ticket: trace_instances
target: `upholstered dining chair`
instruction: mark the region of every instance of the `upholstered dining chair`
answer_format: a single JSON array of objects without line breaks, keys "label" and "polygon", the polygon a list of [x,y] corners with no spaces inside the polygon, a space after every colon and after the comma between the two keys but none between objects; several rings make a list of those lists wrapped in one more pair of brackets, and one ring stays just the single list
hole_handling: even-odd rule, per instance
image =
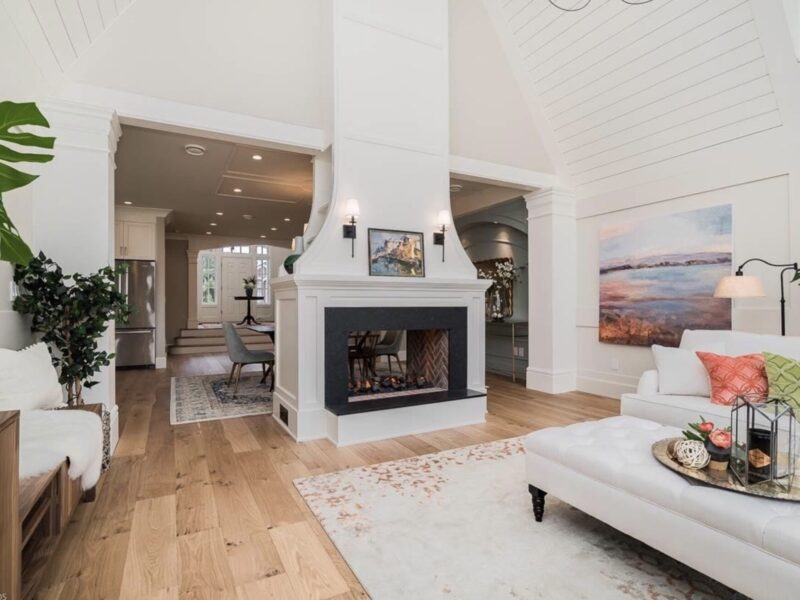
[{"label": "upholstered dining chair", "polygon": [[376,359],[386,355],[390,374],[392,374],[392,363],[391,358],[394,357],[401,375],[404,373],[399,358],[399,353],[402,346],[404,331],[398,330],[388,330],[381,341],[375,347],[374,352]]},{"label": "upholstered dining chair", "polygon": [[242,366],[250,364],[261,364],[263,377],[261,382],[265,384],[268,374],[273,374],[270,385],[270,391],[274,391],[274,365],[275,357],[273,352],[267,351],[253,351],[248,349],[242,340],[233,323],[223,323],[224,334],[229,357],[233,364],[228,381],[229,386],[235,377],[234,396],[238,391],[239,383],[241,376]]}]

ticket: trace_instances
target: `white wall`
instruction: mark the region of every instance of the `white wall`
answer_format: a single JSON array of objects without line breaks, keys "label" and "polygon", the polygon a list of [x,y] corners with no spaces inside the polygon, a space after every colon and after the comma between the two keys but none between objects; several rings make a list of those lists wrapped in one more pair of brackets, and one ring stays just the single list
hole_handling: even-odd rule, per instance
[{"label": "white wall", "polygon": [[[800,114],[800,66],[795,59],[790,35],[779,3],[751,3],[754,20],[764,52],[763,63],[769,72],[782,125],[769,131],[734,140],[663,164],[662,168],[649,167],[635,170],[618,180],[610,191],[597,186],[585,190],[578,206],[578,319],[578,389],[612,396],[634,389],[640,373],[653,365],[650,349],[598,343],[598,233],[601,226],[628,220],[728,203],[733,204],[733,258],[736,266],[750,257],[759,257],[776,262],[800,262],[800,155],[798,118]],[[767,298],[734,300],[733,329],[777,334],[780,330],[778,271],[758,265],[750,265],[746,272],[762,276],[767,292]],[[788,286],[787,331],[789,335],[800,335],[800,285]]]},{"label": "white wall", "polygon": [[[20,102],[34,100],[45,87],[43,79],[34,61],[12,23],[4,5],[0,2],[0,54],[6,58],[0,61],[0,101],[9,100]],[[0,347],[18,349],[33,341],[27,321],[11,308],[10,286],[13,272],[12,265],[0,261]],[[32,224],[33,214],[33,190],[37,182],[26,187],[3,195],[3,202],[12,220],[19,230],[24,240],[35,250],[35,241]],[[23,165],[25,172],[39,172],[42,167]]]},{"label": "white wall", "polygon": [[[603,344],[598,341],[598,237],[600,228],[622,222],[723,204],[733,204],[733,254],[735,266],[753,256],[779,262],[800,260],[797,238],[800,234],[800,224],[790,196],[789,175],[776,173],[772,176],[762,179],[759,174],[745,176],[741,182],[722,173],[720,178],[730,180],[730,185],[710,188],[702,175],[682,178],[684,189],[675,196],[669,192],[663,198],[664,184],[648,186],[654,202],[619,211],[596,214],[579,219],[578,224],[578,383],[579,389],[611,395],[633,390],[642,371],[652,367],[653,363],[649,348]],[[746,272],[761,276],[768,295],[766,299],[743,299],[734,301],[733,329],[779,334],[779,284],[776,270],[757,265],[749,265]],[[800,291],[796,284],[791,292],[787,321],[789,334],[800,335]],[[623,196],[632,197],[635,190],[626,190]]]},{"label": "white wall", "polygon": [[128,7],[120,18],[66,69],[66,76],[73,81],[193,105],[312,127],[323,126],[325,104],[324,45],[328,28],[321,0],[230,0],[223,2],[208,0],[178,0],[167,2],[156,0],[137,0]]},{"label": "white wall", "polygon": [[539,171],[552,172],[553,166],[542,143],[522,93],[504,53],[499,39],[480,0],[449,0],[450,69],[450,154]]}]

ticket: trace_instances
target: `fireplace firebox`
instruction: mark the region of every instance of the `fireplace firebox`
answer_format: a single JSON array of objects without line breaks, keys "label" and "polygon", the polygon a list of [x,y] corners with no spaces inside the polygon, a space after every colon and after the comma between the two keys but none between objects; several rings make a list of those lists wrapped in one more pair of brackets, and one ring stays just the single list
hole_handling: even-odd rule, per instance
[{"label": "fireplace firebox", "polygon": [[[463,399],[483,395],[467,389],[467,307],[326,307],[325,313],[325,406],[331,413],[341,415]],[[392,370],[388,369],[391,359],[376,353],[380,349],[382,340],[404,338],[400,351],[405,360],[396,361]]]}]

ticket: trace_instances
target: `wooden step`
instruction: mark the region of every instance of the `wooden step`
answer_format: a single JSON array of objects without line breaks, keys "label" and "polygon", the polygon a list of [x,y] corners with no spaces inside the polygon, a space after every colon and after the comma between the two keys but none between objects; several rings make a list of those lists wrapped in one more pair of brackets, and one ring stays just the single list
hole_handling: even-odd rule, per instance
[{"label": "wooden step", "polygon": [[[184,355],[191,354],[220,353],[227,352],[227,347],[223,342],[222,344],[191,346],[181,346],[175,345],[170,347],[168,351],[169,355]],[[274,350],[272,343],[247,343],[247,348],[251,350]]]},{"label": "wooden step", "polygon": [[[193,338],[212,337],[223,336],[224,334],[222,328],[205,328],[201,329],[180,329],[180,337],[187,338],[191,337]],[[242,337],[247,336],[254,336],[265,335],[254,331],[253,331],[243,326],[237,326],[237,331]]]},{"label": "wooden step", "polygon": [[[191,346],[216,345],[225,344],[225,338],[222,336],[217,336],[215,337],[201,337],[197,338],[189,337],[179,337],[175,339],[175,345],[182,346]],[[270,342],[269,338],[265,334],[261,334],[254,336],[240,336],[246,345],[259,344]]]}]

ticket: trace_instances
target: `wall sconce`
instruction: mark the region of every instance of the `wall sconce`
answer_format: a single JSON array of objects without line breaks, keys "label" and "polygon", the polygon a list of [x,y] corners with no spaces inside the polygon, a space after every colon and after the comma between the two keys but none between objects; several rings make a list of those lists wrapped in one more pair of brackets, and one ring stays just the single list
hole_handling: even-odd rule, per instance
[{"label": "wall sconce", "polygon": [[360,214],[358,200],[353,198],[347,200],[346,207],[346,216],[348,220],[348,223],[343,225],[343,239],[351,239],[351,257],[354,257],[354,245],[356,237],[356,226],[357,220]]},{"label": "wall sconce", "polygon": [[434,245],[442,245],[442,262],[445,262],[445,234],[451,222],[450,210],[441,210],[438,215],[438,223],[440,226],[440,230],[435,232],[433,240]]}]

